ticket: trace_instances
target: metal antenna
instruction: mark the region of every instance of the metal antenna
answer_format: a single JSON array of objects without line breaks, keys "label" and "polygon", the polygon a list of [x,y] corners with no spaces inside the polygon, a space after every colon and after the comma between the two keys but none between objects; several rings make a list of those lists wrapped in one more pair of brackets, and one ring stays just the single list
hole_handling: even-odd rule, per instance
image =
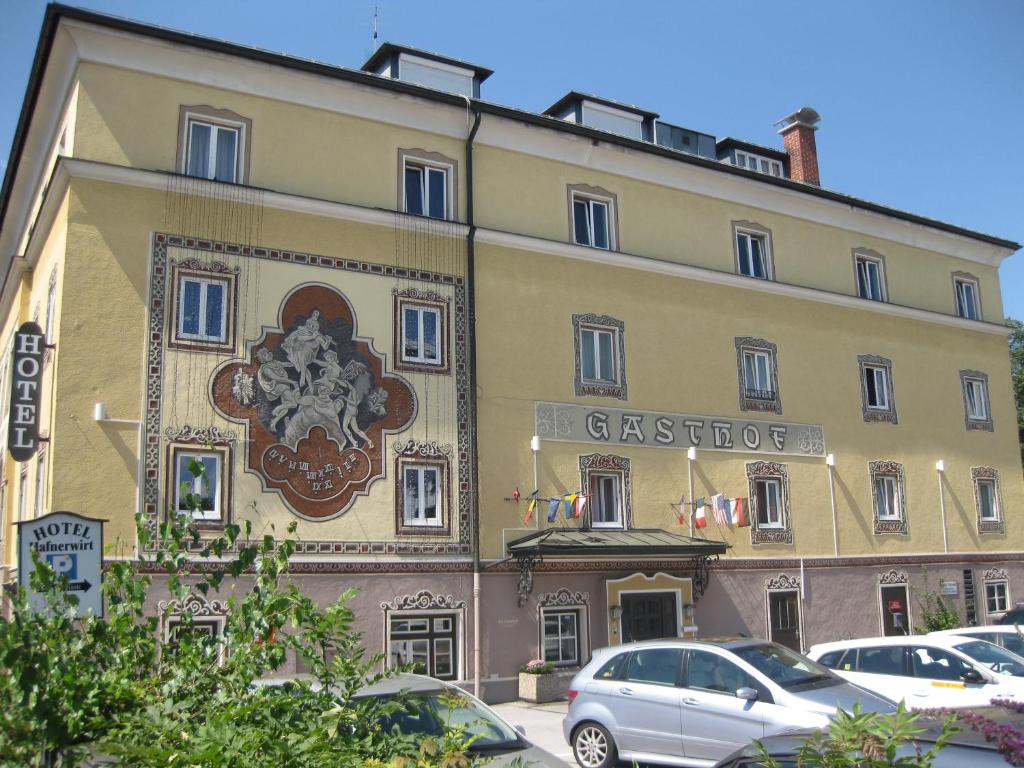
[{"label": "metal antenna", "polygon": [[379,16],[379,6],[375,5],[374,7],[372,40],[374,49],[376,48],[376,44],[378,37],[378,30],[379,26],[378,22]]}]

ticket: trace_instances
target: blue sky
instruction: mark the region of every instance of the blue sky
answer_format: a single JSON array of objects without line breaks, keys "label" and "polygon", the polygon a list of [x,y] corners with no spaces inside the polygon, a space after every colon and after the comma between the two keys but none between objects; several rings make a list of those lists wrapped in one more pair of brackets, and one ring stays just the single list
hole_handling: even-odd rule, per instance
[{"label": "blue sky", "polygon": [[[667,121],[713,134],[780,147],[772,122],[803,105],[813,106],[822,116],[818,142],[822,183],[829,188],[1024,243],[1024,47],[1020,44],[1024,7],[1020,0],[869,0],[821,2],[778,0],[651,0],[647,3],[453,0],[380,0],[380,38],[463,58],[496,71],[483,87],[484,99],[540,112],[571,89],[595,93],[656,111]],[[172,0],[82,0],[82,7],[344,66],[359,67],[372,51],[373,2],[330,0]],[[45,6],[40,0],[0,0],[0,173],[6,165]],[[1005,314],[1024,319],[1024,255],[1023,251],[1004,262],[1001,274]]]}]

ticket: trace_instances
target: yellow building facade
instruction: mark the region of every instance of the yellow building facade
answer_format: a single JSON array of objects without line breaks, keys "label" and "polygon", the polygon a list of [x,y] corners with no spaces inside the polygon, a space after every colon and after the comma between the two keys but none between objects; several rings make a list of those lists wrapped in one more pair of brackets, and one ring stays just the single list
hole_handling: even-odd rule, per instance
[{"label": "yellow building facade", "polygon": [[[2,557],[8,582],[16,571],[16,523],[63,509],[104,520],[108,559],[136,556],[135,516],[151,526],[177,510],[208,532],[247,519],[258,533],[297,526],[296,580],[324,601],[359,586],[354,605],[371,648],[450,680],[473,680],[491,700],[514,696],[517,667],[538,656],[572,669],[605,644],[667,634],[751,634],[802,647],[836,637],[913,630],[919,621],[914,589],[941,587],[969,621],[986,624],[1024,593],[1021,467],[997,268],[1017,244],[849,198],[801,180],[793,157],[764,148],[783,173],[763,173],[659,143],[650,114],[577,95],[567,113],[540,115],[496,106],[479,97],[488,69],[387,45],[360,72],[326,66],[69,9],[49,10],[3,193],[0,236],[7,274],[0,297],[6,423],[13,334],[32,320],[46,333],[38,449],[28,462],[3,461]],[[202,609],[215,624],[222,605]]]}]

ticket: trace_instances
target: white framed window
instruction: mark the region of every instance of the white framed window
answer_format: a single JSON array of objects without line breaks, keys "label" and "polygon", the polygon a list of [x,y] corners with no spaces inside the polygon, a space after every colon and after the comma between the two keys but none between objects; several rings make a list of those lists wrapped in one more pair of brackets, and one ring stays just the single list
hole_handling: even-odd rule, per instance
[{"label": "white framed window", "polygon": [[993,431],[993,426],[988,389],[988,376],[984,372],[973,370],[960,370],[960,376],[963,394],[965,425],[967,430]]},{"label": "white framed window", "polygon": [[581,610],[577,608],[559,608],[541,608],[541,643],[543,660],[559,666],[578,666],[581,662]]},{"label": "white framed window", "polygon": [[587,196],[577,192],[572,192],[572,207],[573,237],[576,244],[603,249],[612,249],[611,230],[611,201],[603,199]]},{"label": "white framed window", "polygon": [[986,581],[985,585],[986,597],[986,608],[987,614],[1005,613],[1009,609],[1008,588],[1008,581],[1000,580],[998,581]]},{"label": "white framed window", "polygon": [[898,423],[894,397],[894,390],[891,360],[877,355],[858,355],[862,402],[862,415],[865,422],[886,422],[894,424]]},{"label": "white framed window", "polygon": [[854,262],[858,296],[865,299],[882,302],[887,301],[886,292],[884,266],[883,259],[879,256],[872,256],[861,253],[854,253]]},{"label": "white framed window", "polygon": [[444,468],[438,464],[421,464],[405,462],[400,465],[402,473],[402,526],[420,528],[422,527],[435,528],[444,527],[443,506],[442,502],[444,494],[443,489]]},{"label": "white framed window", "polygon": [[896,476],[879,474],[874,477],[876,512],[879,520],[898,520],[902,518],[902,512],[900,504],[899,487],[899,481]]},{"label": "white framed window", "polygon": [[753,481],[754,491],[754,503],[758,528],[773,528],[780,529],[785,527],[785,522],[783,514],[783,487],[781,481],[776,478],[758,478]]},{"label": "white framed window", "polygon": [[178,339],[222,344],[226,342],[228,337],[228,312],[230,286],[228,281],[218,278],[205,277],[189,273],[178,273],[177,297],[178,297],[176,334]]},{"label": "white framed window", "polygon": [[589,506],[590,510],[590,520],[592,527],[623,528],[623,519],[622,476],[617,473],[608,473],[590,472],[588,490],[590,494]]},{"label": "white framed window", "polygon": [[618,382],[617,363],[618,334],[617,329],[588,326],[580,326],[579,339],[581,354],[581,374],[583,381],[602,384],[614,384]]},{"label": "white framed window", "polygon": [[597,396],[614,397],[625,400],[627,390],[626,386],[624,346],[623,340],[625,327],[623,322],[605,315],[587,314],[573,314],[572,318],[573,324],[575,363],[575,392],[577,396]]},{"label": "white framed window", "polygon": [[981,318],[979,288],[977,279],[972,276],[962,274],[954,275],[953,279],[957,316],[971,320],[977,320]]},{"label": "white framed window", "polygon": [[443,317],[439,307],[407,303],[402,308],[402,361],[427,365],[440,366],[442,362],[442,353],[443,335],[442,331]]},{"label": "white framed window", "polygon": [[737,274],[743,275],[760,279],[770,280],[774,279],[774,273],[770,231],[758,225],[747,222],[733,222]]},{"label": "white framed window", "polygon": [[239,182],[240,151],[242,146],[242,126],[209,121],[202,118],[189,116],[187,124],[186,175],[198,178],[233,183]]},{"label": "white framed window", "polygon": [[997,521],[1001,520],[996,482],[996,479],[985,479],[977,479],[977,491],[980,520],[984,522]]},{"label": "white framed window", "polygon": [[[178,514],[191,514],[196,521],[217,522],[224,520],[225,504],[222,496],[224,469],[224,454],[218,451],[195,451],[182,448],[173,449],[174,490],[174,508]],[[195,509],[190,509],[190,498],[196,502]]]},{"label": "white framed window", "polygon": [[743,350],[743,365],[745,394],[747,398],[773,400],[776,395],[773,388],[772,359],[769,352],[760,350]]},{"label": "white framed window", "polygon": [[403,171],[404,209],[406,213],[444,220],[452,218],[449,202],[449,176],[452,170],[450,166],[430,163],[405,158]]},{"label": "white framed window", "polygon": [[446,680],[456,679],[458,674],[458,614],[432,612],[425,615],[395,614],[388,615],[388,667],[404,664],[413,664],[415,672]]},{"label": "white framed window", "polygon": [[737,365],[739,388],[739,405],[741,411],[756,411],[782,414],[782,405],[779,392],[777,362],[777,345],[767,340],[753,337],[736,337],[734,341],[737,352]]},{"label": "white framed window", "polygon": [[734,165],[758,172],[778,177],[783,177],[783,166],[781,162],[777,160],[764,157],[747,152],[736,150]]},{"label": "white framed window", "polygon": [[869,462],[869,469],[875,534],[908,534],[908,527],[906,509],[903,465],[895,461],[880,460]]}]

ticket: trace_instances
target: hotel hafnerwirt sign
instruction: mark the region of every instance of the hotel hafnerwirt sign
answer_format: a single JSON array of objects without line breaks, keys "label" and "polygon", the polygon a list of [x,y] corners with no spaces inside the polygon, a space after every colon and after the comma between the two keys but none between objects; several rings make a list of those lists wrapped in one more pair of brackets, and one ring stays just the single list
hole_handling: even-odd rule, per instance
[{"label": "hotel hafnerwirt sign", "polygon": [[549,440],[612,445],[709,450],[824,457],[826,452],[823,426],[775,421],[730,418],[713,416],[608,408],[537,401],[535,408],[535,433],[543,440]]}]

